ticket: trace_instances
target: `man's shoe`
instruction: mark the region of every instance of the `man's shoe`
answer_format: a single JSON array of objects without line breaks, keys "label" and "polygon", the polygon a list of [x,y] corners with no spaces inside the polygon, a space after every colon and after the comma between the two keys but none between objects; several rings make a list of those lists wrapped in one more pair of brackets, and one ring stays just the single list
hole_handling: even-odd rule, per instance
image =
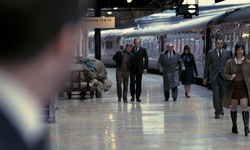
[{"label": "man's shoe", "polygon": [[217,119],[221,118],[220,117],[219,113],[218,115],[217,113],[214,118]]},{"label": "man's shoe", "polygon": [[134,97],[133,98],[132,96],[131,101],[134,101]]},{"label": "man's shoe", "polygon": [[224,115],[224,110],[222,109],[221,111],[221,115]]},{"label": "man's shoe", "polygon": [[165,101],[169,101],[169,99],[165,99]]},{"label": "man's shoe", "polygon": [[127,104],[127,100],[123,100],[125,104],[126,102]]},{"label": "man's shoe", "polygon": [[119,97],[118,102],[121,102],[121,98],[120,99]]},{"label": "man's shoe", "polygon": [[139,99],[137,99],[137,102],[141,102],[141,100]]},{"label": "man's shoe", "polygon": [[174,101],[178,100],[176,99],[176,98],[172,100]]}]

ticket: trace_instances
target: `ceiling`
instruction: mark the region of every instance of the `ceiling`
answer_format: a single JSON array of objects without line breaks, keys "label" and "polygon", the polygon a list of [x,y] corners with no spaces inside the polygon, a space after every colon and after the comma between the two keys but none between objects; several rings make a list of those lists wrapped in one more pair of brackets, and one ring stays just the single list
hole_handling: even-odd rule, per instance
[{"label": "ceiling", "polygon": [[[167,9],[170,9],[177,5],[181,4],[184,0],[133,0],[129,3],[125,0],[96,0],[96,3],[92,6],[94,7],[88,10],[87,16],[96,16],[96,10],[101,10],[100,15],[101,16],[114,16],[116,20],[116,27],[128,25],[129,26],[134,26],[136,25],[134,20],[137,18],[148,15],[160,12]],[[107,12],[112,12],[112,14],[107,14]],[[115,10],[114,7],[118,7]]]}]

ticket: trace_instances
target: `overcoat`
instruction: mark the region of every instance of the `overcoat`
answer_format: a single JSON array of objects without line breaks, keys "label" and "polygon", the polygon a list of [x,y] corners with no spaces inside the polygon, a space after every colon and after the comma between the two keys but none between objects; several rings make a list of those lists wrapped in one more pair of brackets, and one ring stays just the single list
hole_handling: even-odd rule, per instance
[{"label": "overcoat", "polygon": [[192,53],[188,53],[188,54],[183,53],[181,56],[182,59],[185,66],[185,71],[182,71],[182,73],[180,79],[183,85],[192,84],[194,81],[194,71],[197,77],[198,73],[195,61],[194,55]]},{"label": "overcoat", "polygon": [[163,89],[165,90],[169,90],[180,85],[179,78],[180,73],[182,68],[185,68],[182,60],[179,53],[178,53],[174,51],[173,50],[173,54],[170,61],[170,59],[168,56],[169,51],[167,50],[166,52],[162,52],[159,57],[157,65],[159,70],[163,69]]},{"label": "overcoat", "polygon": [[[242,69],[243,75],[246,86],[247,87],[248,95],[250,95],[250,60],[246,59],[243,60]],[[224,73],[224,77],[226,80],[230,80],[232,74],[236,74],[237,66],[235,62],[235,58],[233,58],[228,60],[225,66]],[[225,94],[223,100],[223,106],[228,108],[229,107],[231,103],[231,99],[234,87],[231,88],[225,88]],[[250,105],[250,101],[248,97],[248,105]]]}]

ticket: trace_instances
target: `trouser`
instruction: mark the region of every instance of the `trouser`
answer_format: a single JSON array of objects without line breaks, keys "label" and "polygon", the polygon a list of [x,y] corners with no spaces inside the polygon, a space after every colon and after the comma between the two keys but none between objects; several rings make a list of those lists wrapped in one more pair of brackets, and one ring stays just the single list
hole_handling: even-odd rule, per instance
[{"label": "trouser", "polygon": [[[178,91],[178,87],[175,87],[171,89],[172,94],[171,92],[172,95],[172,98],[176,100],[177,99]],[[164,93],[165,99],[169,99],[170,94],[169,91],[170,90],[164,90]]]},{"label": "trouser", "polygon": [[[141,73],[138,71],[130,71],[130,93],[132,97],[134,97],[136,93],[136,99],[139,99],[141,94],[141,87],[142,77],[142,73]],[[135,86],[136,84],[136,88]]]},{"label": "trouser", "polygon": [[219,73],[217,76],[215,81],[213,82],[211,82],[212,89],[213,93],[213,106],[215,110],[215,114],[218,115],[221,113],[222,107],[222,102],[224,95],[225,88],[224,84],[224,80],[221,74]]},{"label": "trouser", "polygon": [[[116,79],[117,91],[117,95],[120,100],[123,97],[123,100],[127,100],[128,84],[129,76],[129,72],[127,72],[116,70]],[[122,95],[122,89],[121,85],[123,84],[123,96]]]}]

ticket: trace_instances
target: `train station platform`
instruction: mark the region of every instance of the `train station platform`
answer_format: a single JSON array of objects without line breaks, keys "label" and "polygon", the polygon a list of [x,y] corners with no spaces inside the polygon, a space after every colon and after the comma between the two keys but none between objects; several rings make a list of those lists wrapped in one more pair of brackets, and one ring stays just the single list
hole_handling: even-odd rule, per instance
[{"label": "train station platform", "polygon": [[[115,69],[107,69],[108,73],[108,78],[112,80],[113,84],[112,88],[99,98],[88,99],[84,100],[79,100],[77,96],[68,101],[66,94],[59,99],[58,108],[56,112],[56,123],[48,124],[51,147],[52,150],[148,150],[150,149],[159,150],[239,150],[250,149],[250,136],[245,138],[241,111],[238,115],[238,134],[232,134],[231,129],[232,125],[229,113],[229,109],[225,109],[225,115],[218,119],[214,119],[214,111],[212,103],[212,92],[201,86],[192,85],[190,98],[185,97],[183,85],[179,86],[179,92],[177,101],[170,100],[165,102],[163,93],[162,76],[153,74],[143,74],[141,103],[136,102],[118,103],[116,92]],[[128,100],[130,100],[130,95],[128,92]]]}]

